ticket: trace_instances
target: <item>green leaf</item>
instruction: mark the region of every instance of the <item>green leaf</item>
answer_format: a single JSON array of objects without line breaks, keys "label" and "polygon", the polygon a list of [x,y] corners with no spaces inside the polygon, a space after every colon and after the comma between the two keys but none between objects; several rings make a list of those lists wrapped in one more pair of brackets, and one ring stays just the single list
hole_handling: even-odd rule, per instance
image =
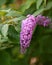
[{"label": "green leaf", "polygon": [[7,36],[8,30],[9,25],[8,24],[4,24],[1,30],[2,35],[5,37]]},{"label": "green leaf", "polygon": [[6,51],[0,51],[0,65],[11,65],[11,59],[9,55]]},{"label": "green leaf", "polygon": [[30,7],[35,1],[36,0],[30,0],[32,1],[28,0],[20,7],[20,11],[24,12],[24,11]]},{"label": "green leaf", "polygon": [[7,9],[9,10],[0,10],[0,16],[3,16],[7,14],[11,9]]},{"label": "green leaf", "polygon": [[0,16],[4,16],[7,12],[0,10]]},{"label": "green leaf", "polygon": [[6,23],[15,22],[13,23],[18,23],[18,21],[20,21],[24,19],[26,17],[23,16],[19,16],[21,17],[14,18],[6,21]]},{"label": "green leaf", "polygon": [[52,1],[51,1],[49,2],[48,2],[46,7],[45,10],[48,10],[52,8]]},{"label": "green leaf", "polygon": [[47,0],[44,0],[44,6],[46,6]]},{"label": "green leaf", "polygon": [[19,40],[19,36],[17,35],[19,35],[14,26],[12,25],[10,25],[8,31],[8,36],[9,40],[11,40],[12,42],[16,42],[19,43],[17,41]]},{"label": "green leaf", "polygon": [[22,13],[18,11],[13,10],[9,12],[5,15],[8,16],[21,16],[22,14]]},{"label": "green leaf", "polygon": [[7,42],[8,40],[8,38],[6,37],[2,37],[2,35],[0,35],[0,43]]},{"label": "green leaf", "polygon": [[36,7],[38,10],[40,6],[43,1],[44,0],[37,0],[36,5]]},{"label": "green leaf", "polygon": [[40,9],[34,12],[33,15],[36,16],[40,14],[44,11],[44,8]]},{"label": "green leaf", "polygon": [[24,11],[23,15],[33,14],[36,9],[36,6],[35,1],[29,8]]}]

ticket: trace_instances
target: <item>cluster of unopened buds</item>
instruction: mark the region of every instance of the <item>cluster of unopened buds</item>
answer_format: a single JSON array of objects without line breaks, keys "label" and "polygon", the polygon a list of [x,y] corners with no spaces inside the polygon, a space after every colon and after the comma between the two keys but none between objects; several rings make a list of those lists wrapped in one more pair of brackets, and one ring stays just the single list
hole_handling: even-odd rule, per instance
[{"label": "cluster of unopened buds", "polygon": [[51,20],[47,17],[40,15],[39,15],[36,17],[35,17],[32,15],[27,15],[27,18],[23,20],[22,21],[21,28],[20,37],[20,41],[21,53],[25,53],[27,48],[29,47],[31,39],[32,39],[32,36],[33,32],[37,25],[40,25],[46,27],[50,25]]}]

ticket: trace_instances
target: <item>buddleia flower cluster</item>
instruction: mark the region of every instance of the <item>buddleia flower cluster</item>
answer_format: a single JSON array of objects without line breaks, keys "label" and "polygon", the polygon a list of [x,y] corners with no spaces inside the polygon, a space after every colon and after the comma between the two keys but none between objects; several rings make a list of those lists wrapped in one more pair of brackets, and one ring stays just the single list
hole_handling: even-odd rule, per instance
[{"label": "buddleia flower cluster", "polygon": [[39,14],[36,18],[37,24],[45,27],[49,26],[50,22],[51,24],[51,19],[47,17],[40,15]]},{"label": "buddleia flower cluster", "polygon": [[23,20],[22,21],[21,28],[20,37],[20,41],[21,53],[25,53],[27,48],[29,47],[31,39],[32,39],[33,32],[37,25],[41,25],[44,26],[44,27],[49,25],[50,23],[50,19],[47,17],[40,15],[39,15],[36,17],[35,17],[32,15],[27,15],[27,18]]},{"label": "buddleia flower cluster", "polygon": [[28,15],[26,19],[24,20],[22,20],[21,28],[20,37],[20,41],[21,49],[21,53],[25,53],[26,52],[26,48],[29,47],[32,36],[34,28],[35,30],[36,24],[36,20],[34,16],[32,15]]}]

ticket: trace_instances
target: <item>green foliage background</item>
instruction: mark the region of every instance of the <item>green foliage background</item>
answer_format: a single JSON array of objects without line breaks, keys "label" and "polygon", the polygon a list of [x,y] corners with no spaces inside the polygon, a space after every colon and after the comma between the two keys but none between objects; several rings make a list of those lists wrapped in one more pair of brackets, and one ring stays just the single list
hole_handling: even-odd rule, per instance
[{"label": "green foliage background", "polygon": [[[0,65],[30,65],[30,60],[33,56],[34,57],[39,59],[35,65],[41,65],[39,64],[46,65],[52,65],[52,29],[48,28],[50,27],[46,27],[46,28],[41,26],[37,26],[32,37],[31,43],[29,48],[27,50],[26,54],[20,54],[20,37],[19,37],[20,35],[21,21],[26,18],[26,15],[30,14],[34,14],[32,15],[36,16],[40,14],[42,14],[42,15],[50,17],[52,20],[52,0],[26,0],[26,2],[20,5],[21,6],[17,8],[15,3],[16,0],[0,0]],[[13,6],[10,6],[11,5]]]}]

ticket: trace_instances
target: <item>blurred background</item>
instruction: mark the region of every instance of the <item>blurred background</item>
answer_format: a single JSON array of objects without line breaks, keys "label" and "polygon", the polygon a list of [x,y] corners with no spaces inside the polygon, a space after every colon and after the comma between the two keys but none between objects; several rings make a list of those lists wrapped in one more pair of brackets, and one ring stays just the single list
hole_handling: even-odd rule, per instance
[{"label": "blurred background", "polygon": [[37,26],[35,31],[32,37],[31,43],[29,48],[28,48],[26,53],[25,54],[21,54],[20,51],[20,33],[21,21],[26,18],[26,15],[31,14],[35,16],[39,15],[40,14],[41,14],[50,18],[51,20],[52,18],[52,0],[0,0],[0,65],[52,65],[52,24],[50,28],[46,27],[46,28],[39,26]]}]

